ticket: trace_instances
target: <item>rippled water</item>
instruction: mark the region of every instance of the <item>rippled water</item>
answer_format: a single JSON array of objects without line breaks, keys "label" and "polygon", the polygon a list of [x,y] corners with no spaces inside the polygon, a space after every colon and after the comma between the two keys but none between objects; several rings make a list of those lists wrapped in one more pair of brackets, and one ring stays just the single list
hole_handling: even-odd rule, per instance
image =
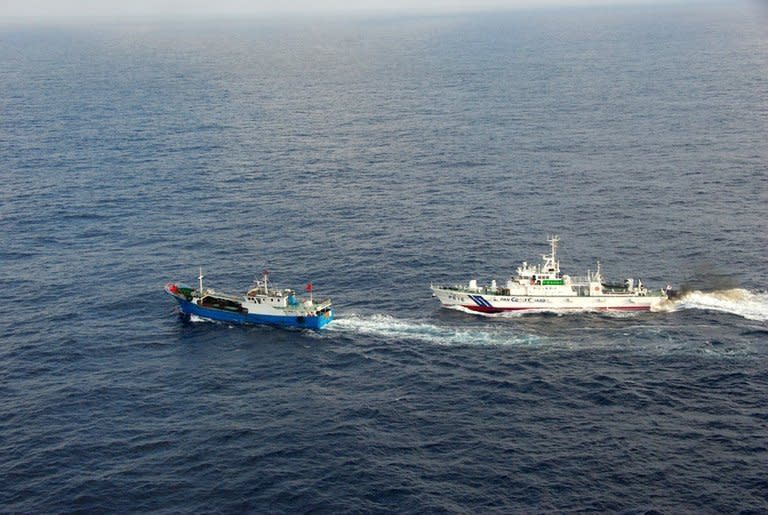
[{"label": "rippled water", "polygon": [[[4,511],[366,511],[453,512],[626,511],[709,512],[768,511],[768,411],[768,297],[766,290],[768,35],[761,6],[748,2],[730,5],[518,11],[478,15],[45,25],[4,23],[0,28],[0,307],[0,365],[0,508]],[[609,278],[640,277],[648,286],[680,285],[687,294],[669,311],[647,314],[477,317],[438,308],[429,283],[501,280],[523,260],[533,261],[547,250],[546,234],[560,233],[563,272],[582,275],[599,258]],[[282,286],[298,287],[311,279],[318,294],[333,296],[338,319],[320,334],[182,320],[161,287],[170,279],[193,283],[201,265],[211,286],[227,291],[243,291],[265,266]]]}]

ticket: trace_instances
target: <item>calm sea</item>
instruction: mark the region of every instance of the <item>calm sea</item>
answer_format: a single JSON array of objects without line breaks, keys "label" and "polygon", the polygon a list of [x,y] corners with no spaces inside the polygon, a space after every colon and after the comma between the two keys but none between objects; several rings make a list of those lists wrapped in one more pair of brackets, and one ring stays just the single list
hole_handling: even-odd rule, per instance
[{"label": "calm sea", "polygon": [[[0,34],[0,511],[23,512],[573,512],[768,512],[768,266],[768,11],[762,3],[745,1],[655,7],[551,9],[445,15],[402,15],[198,21],[1,22]],[[522,260],[535,261],[548,250],[546,235],[560,234],[563,272],[580,276],[599,259],[606,276],[682,286],[690,293],[669,312],[631,315],[543,315],[485,318],[441,309],[430,295],[429,283],[504,280]],[[316,294],[334,298],[338,319],[322,333],[182,321],[162,287],[169,280],[193,283],[201,266],[211,287],[243,292],[266,266],[279,286],[297,288],[312,280]]]}]

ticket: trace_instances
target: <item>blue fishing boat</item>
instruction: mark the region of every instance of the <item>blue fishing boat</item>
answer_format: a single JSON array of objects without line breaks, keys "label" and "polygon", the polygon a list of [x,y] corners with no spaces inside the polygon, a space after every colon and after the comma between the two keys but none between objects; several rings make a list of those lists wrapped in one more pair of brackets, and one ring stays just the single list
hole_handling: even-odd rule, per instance
[{"label": "blue fishing boat", "polygon": [[268,279],[268,272],[264,270],[263,279],[257,282],[243,295],[236,295],[218,292],[210,288],[204,288],[203,281],[204,277],[201,269],[198,278],[198,289],[174,283],[167,283],[164,290],[178,302],[182,314],[188,317],[193,315],[201,318],[236,324],[250,324],[313,329],[321,329],[331,322],[334,316],[330,298],[317,299],[313,295],[312,283],[306,285],[306,296],[301,296],[291,289],[279,289],[272,286]]}]

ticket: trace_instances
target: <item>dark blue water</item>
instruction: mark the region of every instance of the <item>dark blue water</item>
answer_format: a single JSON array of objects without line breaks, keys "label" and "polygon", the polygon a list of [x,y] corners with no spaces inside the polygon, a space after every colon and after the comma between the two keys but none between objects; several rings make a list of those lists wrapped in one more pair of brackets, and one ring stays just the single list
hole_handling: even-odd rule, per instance
[{"label": "dark blue water", "polygon": [[[768,275],[765,256],[768,212],[768,16],[759,3],[667,7],[567,9],[433,16],[46,24],[3,22],[0,32],[0,511],[513,512],[567,511],[768,512]],[[690,293],[669,312],[622,316],[587,315],[481,318],[441,309],[430,295],[429,282],[504,279],[519,263],[546,252],[546,234],[560,233],[563,271],[580,275],[599,258],[610,278],[639,277],[650,286],[685,285]],[[199,265],[217,289],[242,292],[266,266],[281,286],[299,287],[311,279],[317,294],[333,296],[339,318],[322,334],[182,321],[162,288],[169,279],[194,283]]]}]

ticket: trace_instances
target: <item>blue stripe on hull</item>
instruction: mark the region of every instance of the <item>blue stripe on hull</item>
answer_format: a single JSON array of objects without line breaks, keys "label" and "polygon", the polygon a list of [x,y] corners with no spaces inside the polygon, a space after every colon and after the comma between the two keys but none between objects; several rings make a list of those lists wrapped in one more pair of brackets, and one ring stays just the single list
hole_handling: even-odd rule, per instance
[{"label": "blue stripe on hull", "polygon": [[493,308],[492,304],[480,295],[467,295],[479,306],[485,308]]},{"label": "blue stripe on hull", "polygon": [[182,312],[188,315],[194,315],[217,321],[239,324],[270,325],[274,326],[300,328],[317,329],[321,329],[333,320],[333,310],[330,310],[326,316],[296,316],[288,315],[284,316],[251,314],[207,308],[201,307],[193,303],[174,296],[178,302]]}]

